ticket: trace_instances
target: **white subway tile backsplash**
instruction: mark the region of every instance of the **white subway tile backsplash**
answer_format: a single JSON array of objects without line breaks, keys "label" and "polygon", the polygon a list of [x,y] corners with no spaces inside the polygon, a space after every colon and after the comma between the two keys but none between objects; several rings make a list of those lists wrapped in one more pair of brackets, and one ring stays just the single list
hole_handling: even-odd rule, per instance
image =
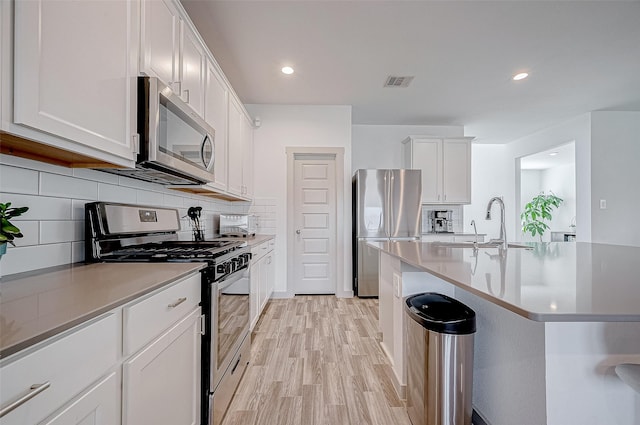
[{"label": "white subway tile backsplash", "polygon": [[11,155],[0,154],[0,163],[33,170],[71,176],[74,169],[54,165],[42,162],[35,161]]},{"label": "white subway tile backsplash", "polygon": [[39,221],[22,221],[15,219],[11,222],[18,227],[23,235],[23,237],[14,240],[15,245],[19,247],[37,245],[39,244]]},{"label": "white subway tile backsplash", "polygon": [[164,196],[162,193],[145,190],[138,189],[136,192],[137,199],[136,203],[141,205],[158,206],[164,206]]},{"label": "white subway tile backsplash", "polygon": [[174,207],[180,207],[184,206],[183,199],[182,197],[177,196],[165,193],[163,196],[164,196],[164,204],[165,206]]},{"label": "white subway tile backsplash", "polygon": [[72,258],[71,259],[72,263],[84,262],[85,258],[85,242],[83,241],[79,241],[77,242],[72,242],[71,253]]},{"label": "white subway tile backsplash", "polygon": [[84,221],[40,221],[40,243],[44,244],[80,241],[84,239]]},{"label": "white subway tile backsplash", "polygon": [[98,193],[98,183],[94,181],[86,180],[78,178],[47,173],[40,173],[40,195],[70,198],[92,200],[96,200]]},{"label": "white subway tile backsplash", "polygon": [[[203,220],[206,235],[210,236],[215,233],[213,215],[223,213],[247,213],[251,206],[247,201],[235,203],[172,191],[163,186],[87,169],[70,169],[0,154],[0,202],[11,202],[16,206],[28,206],[31,210],[15,221],[25,236],[16,241],[17,248],[9,248],[7,260],[0,265],[0,276],[80,261],[84,261],[84,207],[87,202],[100,201],[162,206],[177,208],[181,217],[185,216],[188,206],[203,206]],[[260,202],[266,219],[271,221],[275,216],[275,199],[263,198]],[[178,235],[182,239],[191,240],[192,236],[189,218],[181,219],[182,228]],[[275,234],[275,219],[272,227],[266,226],[259,231],[264,234]]]},{"label": "white subway tile backsplash", "polygon": [[119,181],[119,176],[112,174],[104,172],[91,169],[77,168],[73,170],[73,176],[84,179],[99,182],[118,185]]},{"label": "white subway tile backsplash", "polygon": [[74,200],[76,199],[72,200],[72,220],[84,220],[85,214],[85,204],[93,201],[81,200]]},{"label": "white subway tile backsplash", "polygon": [[137,192],[135,189],[113,185],[110,184],[98,183],[98,200],[106,202],[131,203],[136,203],[137,196]]},{"label": "white subway tile backsplash", "polygon": [[38,172],[33,170],[5,165],[0,165],[0,191],[4,192],[24,194],[38,194]]},{"label": "white subway tile backsplash", "polygon": [[51,267],[71,263],[71,243],[64,243],[60,244],[52,244],[12,248],[8,248],[7,253],[2,262],[2,271],[3,275],[7,275],[29,271],[47,267]]},{"label": "white subway tile backsplash", "polygon": [[10,194],[0,193],[0,202],[11,202],[12,206],[19,207],[27,206],[29,209],[21,218],[28,220],[66,220],[71,219],[71,199],[58,198],[32,195]]}]

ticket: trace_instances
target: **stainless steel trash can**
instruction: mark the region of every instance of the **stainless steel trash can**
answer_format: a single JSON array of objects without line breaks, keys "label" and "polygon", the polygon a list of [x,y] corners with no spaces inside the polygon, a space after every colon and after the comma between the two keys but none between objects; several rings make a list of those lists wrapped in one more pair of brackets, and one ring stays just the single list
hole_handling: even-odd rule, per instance
[{"label": "stainless steel trash can", "polygon": [[472,415],[473,354],[474,344],[474,334],[476,330],[475,312],[465,305],[445,295],[434,293],[422,293],[405,298],[405,310],[410,320],[405,320],[407,348],[407,411],[413,425],[471,425]]}]

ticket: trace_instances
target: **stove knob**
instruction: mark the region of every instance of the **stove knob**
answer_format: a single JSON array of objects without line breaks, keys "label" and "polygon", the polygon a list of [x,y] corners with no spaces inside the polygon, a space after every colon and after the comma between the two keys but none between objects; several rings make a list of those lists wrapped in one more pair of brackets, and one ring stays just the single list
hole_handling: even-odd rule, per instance
[{"label": "stove knob", "polygon": [[218,273],[222,274],[226,272],[226,264],[218,264],[216,268],[216,273]]}]

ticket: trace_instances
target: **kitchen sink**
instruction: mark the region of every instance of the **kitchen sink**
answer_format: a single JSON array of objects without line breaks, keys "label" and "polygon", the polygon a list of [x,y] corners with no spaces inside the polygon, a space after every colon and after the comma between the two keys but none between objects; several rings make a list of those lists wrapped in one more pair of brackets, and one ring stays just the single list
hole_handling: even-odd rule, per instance
[{"label": "kitchen sink", "polygon": [[[453,248],[474,248],[474,242],[433,242],[433,245],[438,246]],[[497,248],[501,246],[501,243],[497,242],[481,242],[477,244],[477,248]],[[516,243],[508,243],[508,248],[533,249],[533,247],[529,245],[520,244]]]}]

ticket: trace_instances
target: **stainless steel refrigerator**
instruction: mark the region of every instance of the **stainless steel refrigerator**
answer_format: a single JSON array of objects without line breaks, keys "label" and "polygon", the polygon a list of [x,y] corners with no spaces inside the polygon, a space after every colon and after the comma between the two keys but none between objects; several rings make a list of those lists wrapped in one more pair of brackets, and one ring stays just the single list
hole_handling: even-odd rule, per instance
[{"label": "stainless steel refrigerator", "polygon": [[387,169],[360,169],[354,174],[353,182],[353,268],[354,280],[353,284],[354,294],[360,297],[378,297],[378,272],[379,256],[378,251],[365,245],[369,241],[408,240],[419,240],[421,235],[421,170]]}]

